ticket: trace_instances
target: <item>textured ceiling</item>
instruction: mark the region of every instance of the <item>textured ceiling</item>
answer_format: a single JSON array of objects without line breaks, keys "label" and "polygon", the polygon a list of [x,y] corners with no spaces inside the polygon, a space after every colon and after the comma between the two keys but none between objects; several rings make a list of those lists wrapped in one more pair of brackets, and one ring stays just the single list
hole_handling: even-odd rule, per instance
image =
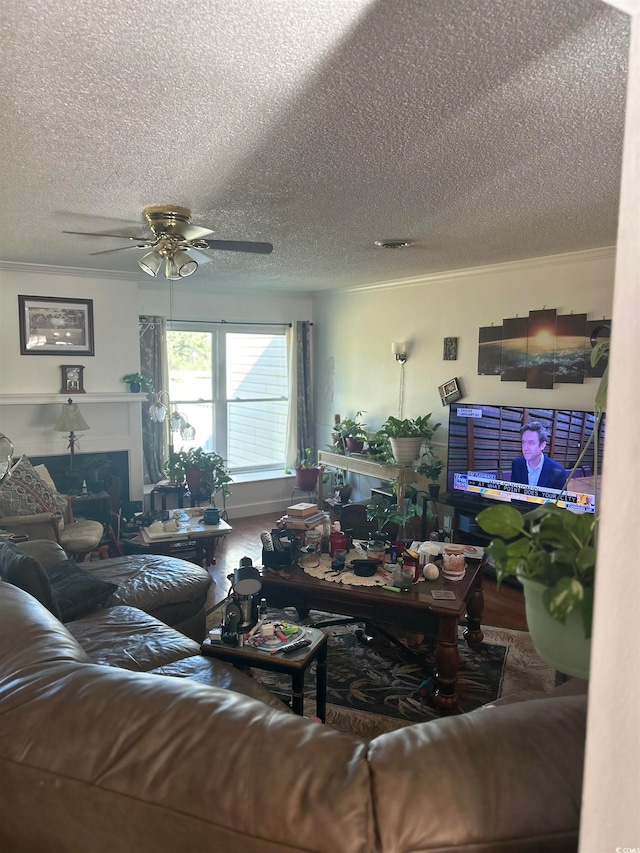
[{"label": "textured ceiling", "polygon": [[[122,272],[137,272],[138,248],[94,257],[91,252],[120,247],[125,241],[61,234],[66,230],[143,234],[142,209],[146,204],[172,202],[192,208],[194,222],[212,229],[216,239],[272,241],[275,250],[269,256],[219,252],[189,280],[193,285],[315,290],[406,278],[434,272],[610,245],[615,242],[624,114],[629,27],[626,15],[597,0],[376,0],[154,0],[96,0],[82,5],[66,0],[3,0],[0,33],[3,68],[0,134],[2,158],[0,260]],[[416,245],[406,250],[376,250],[375,239],[410,238]]]}]

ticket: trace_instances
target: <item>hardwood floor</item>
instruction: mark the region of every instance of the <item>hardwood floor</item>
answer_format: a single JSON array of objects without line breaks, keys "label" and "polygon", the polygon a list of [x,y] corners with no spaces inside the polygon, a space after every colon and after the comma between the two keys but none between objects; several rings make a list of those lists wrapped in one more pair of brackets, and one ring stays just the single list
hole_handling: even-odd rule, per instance
[{"label": "hardwood floor", "polygon": [[[276,516],[270,514],[246,518],[228,519],[234,531],[218,544],[216,554],[216,565],[208,568],[214,582],[210,592],[208,606],[212,606],[220,601],[227,595],[229,584],[226,576],[234,571],[243,555],[250,557],[256,565],[261,563],[261,548],[260,533],[264,530],[269,530],[276,520]],[[484,584],[484,597],[485,601],[483,624],[526,631],[527,629],[522,589],[503,585],[499,591],[494,578],[486,577]]]}]

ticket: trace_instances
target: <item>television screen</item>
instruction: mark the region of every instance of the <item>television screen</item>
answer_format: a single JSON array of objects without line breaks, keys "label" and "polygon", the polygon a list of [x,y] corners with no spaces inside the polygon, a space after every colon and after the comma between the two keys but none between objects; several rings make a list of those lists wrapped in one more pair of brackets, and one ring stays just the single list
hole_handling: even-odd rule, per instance
[{"label": "television screen", "polygon": [[450,408],[448,443],[448,467],[447,488],[452,498],[458,497],[477,502],[479,509],[493,501],[515,502],[521,506],[553,502],[577,512],[594,512],[596,499],[594,452],[598,453],[598,478],[602,470],[601,463],[604,438],[604,416],[601,420],[598,436],[567,483],[570,473],[596,425],[593,412],[572,410],[454,403]]}]

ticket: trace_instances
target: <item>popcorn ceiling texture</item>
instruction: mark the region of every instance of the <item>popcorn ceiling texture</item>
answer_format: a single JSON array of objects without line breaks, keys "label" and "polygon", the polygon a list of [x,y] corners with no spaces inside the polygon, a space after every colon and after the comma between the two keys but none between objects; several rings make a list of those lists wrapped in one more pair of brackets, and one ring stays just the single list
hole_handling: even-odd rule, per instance
[{"label": "popcorn ceiling texture", "polygon": [[[64,235],[61,230],[146,234],[141,208],[150,203],[177,203],[192,208],[195,223],[211,228],[219,239],[269,240],[276,247],[269,257],[217,251],[191,280],[192,284],[309,290],[404,278],[440,271],[611,245],[615,243],[625,102],[629,21],[624,14],[597,0],[327,0],[310,4],[289,0],[99,0],[86,5],[63,0],[4,0],[0,26],[4,86],[0,89],[3,223],[0,233],[0,260],[136,274],[137,249],[95,256],[88,253],[125,246],[124,240]],[[416,246],[400,252],[374,249],[375,239],[412,238]]]}]

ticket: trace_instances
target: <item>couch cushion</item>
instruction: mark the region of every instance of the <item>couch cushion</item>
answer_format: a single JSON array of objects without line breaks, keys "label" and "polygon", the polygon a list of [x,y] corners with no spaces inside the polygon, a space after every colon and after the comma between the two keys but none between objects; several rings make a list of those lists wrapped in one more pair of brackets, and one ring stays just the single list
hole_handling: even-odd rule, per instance
[{"label": "couch cushion", "polygon": [[132,606],[153,614],[160,609],[193,601],[201,601],[211,585],[211,577],[204,569],[181,559],[163,556],[142,554],[115,558],[89,564],[87,568],[91,573],[103,580],[117,583],[118,588],[110,600],[109,605],[123,604]]},{"label": "couch cushion", "polygon": [[155,674],[182,678],[191,680],[201,684],[233,691],[259,700],[277,710],[291,711],[283,701],[272,693],[260,683],[231,665],[200,654],[150,670]]},{"label": "couch cushion", "polygon": [[19,547],[11,543],[5,541],[0,543],[0,578],[8,583],[26,591],[35,598],[51,612],[56,618],[60,619],[60,612],[51,588],[49,577],[36,558]]},{"label": "couch cushion", "polygon": [[0,515],[12,516],[21,515],[32,515],[44,512],[64,514],[67,507],[66,498],[51,489],[35,470],[27,457],[23,455],[11,469],[11,474],[0,486]]},{"label": "couch cushion", "polygon": [[62,621],[69,622],[86,615],[101,607],[117,589],[117,584],[105,582],[80,568],[73,559],[66,559],[49,568],[47,572],[53,594],[58,606]]},{"label": "couch cushion", "polygon": [[117,605],[66,624],[67,628],[86,652],[93,663],[144,672],[199,653],[199,645],[181,633],[142,611],[132,607]]}]

